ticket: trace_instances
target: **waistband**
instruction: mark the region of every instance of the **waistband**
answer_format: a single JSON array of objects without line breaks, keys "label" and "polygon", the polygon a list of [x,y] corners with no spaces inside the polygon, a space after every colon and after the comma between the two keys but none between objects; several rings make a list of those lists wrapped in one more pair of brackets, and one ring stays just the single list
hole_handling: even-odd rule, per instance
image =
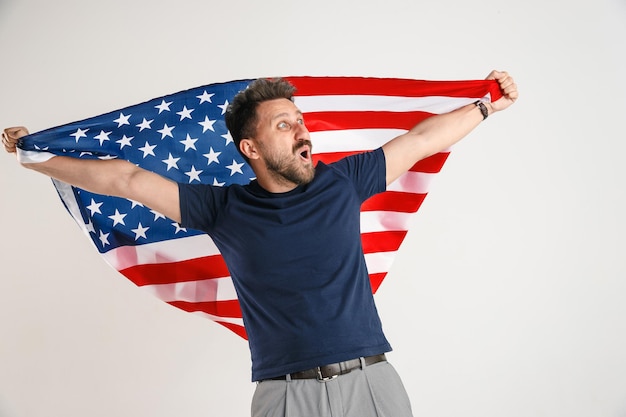
[{"label": "waistband", "polygon": [[357,368],[362,368],[362,365],[369,366],[386,360],[385,354],[380,354],[371,356],[353,359],[317,367],[306,370],[293,373],[287,375],[283,375],[267,379],[268,380],[279,380],[302,379],[316,379],[320,381],[325,381],[333,379],[341,375],[346,374]]}]

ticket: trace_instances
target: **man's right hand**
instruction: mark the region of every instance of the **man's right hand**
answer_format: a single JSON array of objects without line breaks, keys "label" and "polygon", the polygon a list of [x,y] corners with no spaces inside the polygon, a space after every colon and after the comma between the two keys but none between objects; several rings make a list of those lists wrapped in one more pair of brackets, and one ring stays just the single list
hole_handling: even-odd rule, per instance
[{"label": "man's right hand", "polygon": [[[174,182],[153,172],[145,170],[128,161],[121,159],[100,160],[94,159],[80,159],[73,156],[55,156],[42,162],[30,163],[22,163],[23,166],[72,185],[95,193],[126,198],[139,202],[176,221],[181,222],[181,216],[179,202],[178,185]],[[22,126],[5,128],[2,137],[2,142],[6,151],[10,153],[16,153],[19,139],[29,134],[28,130]]]},{"label": "man's right hand", "polygon": [[13,127],[5,128],[2,134],[2,143],[7,153],[16,153],[18,140],[22,137],[28,135],[29,133],[28,129],[22,126]]}]

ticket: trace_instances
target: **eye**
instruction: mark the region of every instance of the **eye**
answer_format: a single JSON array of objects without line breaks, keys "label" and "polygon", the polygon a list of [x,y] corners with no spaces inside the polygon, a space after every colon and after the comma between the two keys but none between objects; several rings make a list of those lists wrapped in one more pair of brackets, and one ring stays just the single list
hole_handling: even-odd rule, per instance
[{"label": "eye", "polygon": [[277,126],[278,126],[279,129],[288,129],[290,127],[288,123],[283,121],[281,122],[279,122]]},{"label": "eye", "polygon": [[301,118],[300,117],[297,121],[300,125],[304,125],[304,120]]}]

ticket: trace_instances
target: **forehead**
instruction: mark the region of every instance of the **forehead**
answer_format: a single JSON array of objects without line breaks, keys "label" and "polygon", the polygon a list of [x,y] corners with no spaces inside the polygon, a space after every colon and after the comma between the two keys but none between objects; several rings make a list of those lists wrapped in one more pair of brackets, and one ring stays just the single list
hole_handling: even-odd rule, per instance
[{"label": "forehead", "polygon": [[299,115],[302,113],[292,101],[285,98],[280,98],[278,99],[268,100],[259,104],[257,108],[257,114],[258,118],[261,123],[270,121],[277,117],[284,115],[290,116],[293,115]]}]

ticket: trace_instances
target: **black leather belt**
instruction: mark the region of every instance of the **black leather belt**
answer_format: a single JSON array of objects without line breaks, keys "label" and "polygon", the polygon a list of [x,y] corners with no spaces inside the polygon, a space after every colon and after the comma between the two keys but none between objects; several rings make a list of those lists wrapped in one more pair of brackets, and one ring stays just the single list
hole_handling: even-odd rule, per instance
[{"label": "black leather belt", "polygon": [[[322,381],[333,379],[340,375],[346,374],[357,368],[361,368],[361,358],[326,365],[290,374],[291,379],[315,379]],[[378,355],[363,357],[366,367],[379,362],[386,361],[386,357],[384,353]],[[287,380],[287,374],[272,378],[268,378],[271,380]]]}]

